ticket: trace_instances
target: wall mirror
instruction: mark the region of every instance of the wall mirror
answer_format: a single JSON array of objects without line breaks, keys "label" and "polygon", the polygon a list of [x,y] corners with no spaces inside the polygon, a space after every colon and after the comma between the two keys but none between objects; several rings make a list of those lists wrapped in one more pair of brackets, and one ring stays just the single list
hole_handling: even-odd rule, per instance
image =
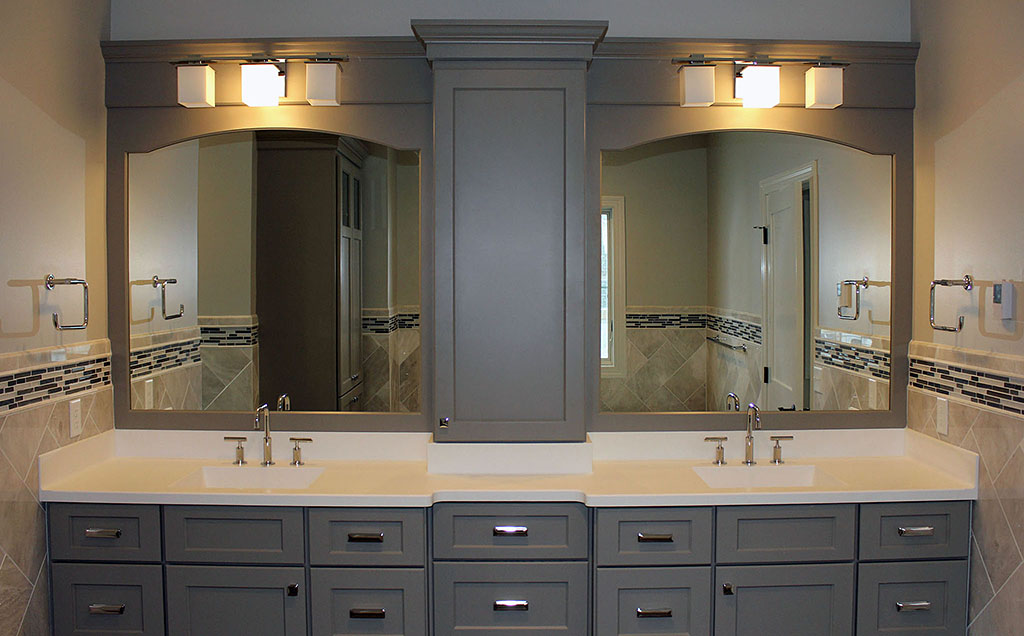
[{"label": "wall mirror", "polygon": [[420,154],[342,136],[291,130],[221,133],[127,156],[128,256],[130,406],[135,410],[250,411],[264,402],[284,408],[299,411],[419,412],[420,408]]},{"label": "wall mirror", "polygon": [[741,407],[753,401],[770,411],[881,410],[890,409],[890,311],[893,180],[892,156],[866,153],[841,144],[793,134],[747,131],[726,131],[676,137],[601,153],[601,229],[600,410],[604,412],[692,412],[732,410],[729,394],[735,394]]}]

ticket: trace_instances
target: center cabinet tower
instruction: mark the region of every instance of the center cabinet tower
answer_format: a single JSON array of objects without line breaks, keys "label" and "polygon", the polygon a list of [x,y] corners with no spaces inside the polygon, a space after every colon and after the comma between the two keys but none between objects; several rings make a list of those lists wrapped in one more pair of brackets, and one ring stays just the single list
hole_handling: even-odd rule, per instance
[{"label": "center cabinet tower", "polygon": [[436,441],[581,441],[585,440],[584,368],[585,154],[586,73],[595,48],[608,30],[604,21],[559,22],[443,21],[412,21],[434,71],[436,408]]}]

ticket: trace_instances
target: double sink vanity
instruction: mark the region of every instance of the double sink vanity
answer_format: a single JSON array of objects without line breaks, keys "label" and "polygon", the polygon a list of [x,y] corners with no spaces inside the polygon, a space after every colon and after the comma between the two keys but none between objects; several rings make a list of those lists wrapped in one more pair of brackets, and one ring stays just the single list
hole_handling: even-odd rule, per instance
[{"label": "double sink vanity", "polygon": [[962,634],[965,629],[971,500],[977,497],[977,456],[908,429],[787,431],[784,464],[772,465],[768,432],[754,432],[757,465],[743,466],[743,433],[725,435],[725,465],[713,464],[714,449],[696,432],[592,433],[579,444],[435,444],[428,433],[309,433],[301,467],[288,464],[290,433],[272,433],[278,464],[258,466],[263,434],[250,434],[243,446],[251,464],[234,466],[235,444],[223,442],[224,432],[116,430],[41,456],[41,495],[48,508],[55,608],[55,633],[230,634],[728,634]]}]

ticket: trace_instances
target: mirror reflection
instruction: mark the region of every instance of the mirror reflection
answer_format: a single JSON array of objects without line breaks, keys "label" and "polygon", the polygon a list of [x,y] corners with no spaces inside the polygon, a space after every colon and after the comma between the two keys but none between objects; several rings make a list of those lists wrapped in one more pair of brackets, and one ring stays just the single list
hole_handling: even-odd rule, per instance
[{"label": "mirror reflection", "polygon": [[419,153],[333,135],[295,131],[258,131],[223,134],[183,142],[147,153],[129,154],[128,167],[131,404],[133,409],[251,411],[261,404],[305,411],[419,411],[420,390]]},{"label": "mirror reflection", "polygon": [[722,132],[671,138],[627,149],[602,152],[601,199],[601,410],[619,412],[722,411],[753,402],[768,410],[889,409],[889,356],[892,159],[817,139],[772,132]]}]

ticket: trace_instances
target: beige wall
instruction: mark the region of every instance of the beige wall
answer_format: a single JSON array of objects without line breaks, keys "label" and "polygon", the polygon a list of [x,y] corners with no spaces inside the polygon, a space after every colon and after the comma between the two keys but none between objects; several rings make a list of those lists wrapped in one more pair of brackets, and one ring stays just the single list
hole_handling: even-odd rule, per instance
[{"label": "beige wall", "polygon": [[[109,11],[105,1],[46,0],[37,2],[5,2],[0,16],[0,51],[5,61],[0,72],[0,248],[0,353],[106,338],[105,171],[104,68],[98,42],[107,36]],[[65,287],[47,292],[41,282],[49,272],[58,277],[86,277],[90,287],[90,323],[89,330],[57,332],[49,315],[57,310],[65,322],[79,322],[82,312],[81,290]]]},{"label": "beige wall", "polygon": [[704,306],[707,298],[707,240],[708,218],[705,137],[699,135],[656,142],[621,151],[606,151],[602,153],[601,191],[603,196],[623,196],[626,231],[626,306]]},{"label": "beige wall", "polygon": [[255,313],[254,256],[255,228],[255,147],[253,133],[246,132],[207,137],[199,140],[198,171],[198,314],[204,316],[221,315],[241,316]]}]

